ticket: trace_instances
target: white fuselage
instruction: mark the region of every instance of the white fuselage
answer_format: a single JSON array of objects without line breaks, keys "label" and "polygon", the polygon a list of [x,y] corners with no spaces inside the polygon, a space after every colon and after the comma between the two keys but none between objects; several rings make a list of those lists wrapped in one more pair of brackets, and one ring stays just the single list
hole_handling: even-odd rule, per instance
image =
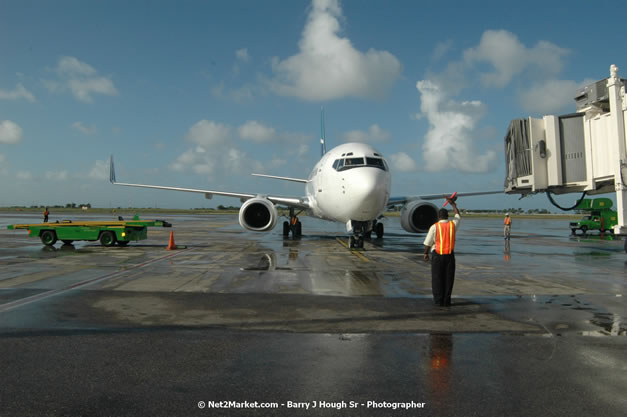
[{"label": "white fuselage", "polygon": [[311,214],[323,219],[345,223],[349,221],[372,221],[382,214],[386,207],[390,195],[391,177],[387,163],[381,155],[370,145],[359,143],[348,143],[336,147],[326,153],[316,165],[308,178],[306,193],[309,200]]}]

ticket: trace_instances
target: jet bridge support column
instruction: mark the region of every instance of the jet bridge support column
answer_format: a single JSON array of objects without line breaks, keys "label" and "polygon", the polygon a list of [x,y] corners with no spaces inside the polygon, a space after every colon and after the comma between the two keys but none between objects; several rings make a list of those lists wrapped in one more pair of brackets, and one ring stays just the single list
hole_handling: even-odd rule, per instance
[{"label": "jet bridge support column", "polygon": [[627,103],[624,99],[625,92],[625,88],[618,75],[618,67],[611,65],[610,70],[610,76],[607,83],[610,108],[610,114],[611,122],[609,123],[610,133],[618,139],[614,143],[616,156],[613,160],[613,168],[615,185],[617,208],[618,222],[613,231],[618,234],[627,234],[627,186],[623,177],[623,169],[627,164],[626,138],[625,131],[625,122],[624,117],[627,110]]}]

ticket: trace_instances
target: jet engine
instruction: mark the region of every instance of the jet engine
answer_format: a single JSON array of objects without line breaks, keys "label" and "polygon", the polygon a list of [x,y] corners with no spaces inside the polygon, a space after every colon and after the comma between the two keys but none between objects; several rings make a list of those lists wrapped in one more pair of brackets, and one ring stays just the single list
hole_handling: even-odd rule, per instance
[{"label": "jet engine", "polygon": [[274,204],[265,198],[257,197],[245,201],[239,211],[239,222],[242,227],[248,230],[262,232],[272,230],[275,226],[277,222],[278,216],[277,210]]},{"label": "jet engine", "polygon": [[432,224],[438,221],[438,208],[432,203],[421,200],[415,200],[404,205],[401,211],[401,225],[406,232],[419,233],[427,232]]}]

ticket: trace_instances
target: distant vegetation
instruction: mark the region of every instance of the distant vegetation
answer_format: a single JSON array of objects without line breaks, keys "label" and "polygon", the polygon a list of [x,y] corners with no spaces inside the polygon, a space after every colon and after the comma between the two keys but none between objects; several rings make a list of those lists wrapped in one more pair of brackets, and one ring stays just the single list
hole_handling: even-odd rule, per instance
[{"label": "distant vegetation", "polygon": [[[504,214],[508,212],[512,214],[552,214],[548,209],[531,209],[525,210],[521,208],[508,208],[506,209],[463,209],[463,213],[474,214]],[[401,210],[403,206],[394,206],[389,209],[389,212],[397,212]]]},{"label": "distant vegetation", "polygon": [[[43,211],[46,206],[52,213],[57,212],[76,212],[88,210],[92,212],[100,213],[141,212],[176,213],[194,213],[198,214],[209,213],[237,213],[241,207],[219,205],[215,208],[207,207],[200,208],[180,209],[153,208],[147,207],[142,208],[138,207],[128,207],[102,208],[94,207],[89,203],[68,203],[64,205],[33,205],[29,207],[22,206],[0,207],[2,210],[34,212],[39,211]],[[468,215],[487,215],[498,216],[503,215],[508,212],[515,216],[528,215],[575,215],[580,214],[579,211],[552,213],[546,209],[531,209],[525,210],[521,208],[509,208],[505,209],[462,209],[463,214]],[[393,206],[387,212],[388,215],[395,216],[400,214],[401,206]],[[282,216],[287,210],[279,207],[279,212]]]}]

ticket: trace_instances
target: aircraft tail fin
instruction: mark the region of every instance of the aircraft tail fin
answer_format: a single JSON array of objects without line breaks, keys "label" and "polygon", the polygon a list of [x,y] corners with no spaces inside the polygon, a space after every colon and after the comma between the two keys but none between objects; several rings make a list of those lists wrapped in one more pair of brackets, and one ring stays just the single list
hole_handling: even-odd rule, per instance
[{"label": "aircraft tail fin", "polygon": [[323,156],[326,152],[326,144],[325,131],[324,114],[324,110],[325,109],[321,108],[321,136],[320,140],[321,146],[321,156]]},{"label": "aircraft tail fin", "polygon": [[116,181],[114,165],[113,155],[111,155],[110,160],[110,182],[115,185]]}]

